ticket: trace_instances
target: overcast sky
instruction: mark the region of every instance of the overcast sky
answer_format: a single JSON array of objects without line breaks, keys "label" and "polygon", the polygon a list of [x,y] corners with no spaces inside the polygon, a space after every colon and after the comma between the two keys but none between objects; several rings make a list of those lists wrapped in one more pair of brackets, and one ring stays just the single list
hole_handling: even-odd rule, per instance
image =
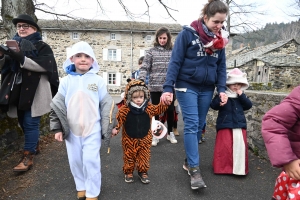
[{"label": "overcast sky", "polygon": [[[75,1],[65,0],[53,1],[43,0],[39,0],[39,2],[44,2],[49,5],[53,6],[56,12],[65,14],[68,13],[74,16],[90,19],[115,20],[130,20],[125,13],[118,1],[119,0],[101,0],[102,7],[104,8],[105,12],[104,14],[100,12],[95,0],[79,0]],[[179,11],[171,11],[172,16],[177,20],[177,22],[170,18],[165,10],[158,2],[158,0],[147,0],[150,7],[149,14],[150,12],[150,22],[169,23],[178,23],[182,25],[190,24],[191,22],[199,17],[202,7],[208,0],[163,0],[163,2],[172,8]],[[279,23],[284,22],[296,21],[296,19],[287,16],[283,11],[292,11],[291,7],[287,7],[295,0],[234,0],[238,3],[256,2],[261,5],[256,10],[264,10],[267,15],[258,18],[262,27],[267,23],[275,22]],[[136,14],[135,21],[149,21],[149,17],[141,15],[147,10],[147,7],[144,0],[123,0],[124,4],[132,13]],[[36,10],[37,17],[41,19],[50,18],[52,17]]]}]

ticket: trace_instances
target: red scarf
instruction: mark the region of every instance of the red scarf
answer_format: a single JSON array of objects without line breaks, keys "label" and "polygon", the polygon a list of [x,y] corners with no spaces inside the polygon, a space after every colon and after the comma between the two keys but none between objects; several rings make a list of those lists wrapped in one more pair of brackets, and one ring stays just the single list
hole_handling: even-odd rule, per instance
[{"label": "red scarf", "polygon": [[[207,54],[211,55],[214,51],[220,50],[224,48],[228,42],[228,39],[225,32],[226,32],[223,27],[217,35],[209,31],[203,22],[203,21],[204,20],[200,19],[192,22],[191,25],[196,31],[199,35],[200,39],[204,45],[205,50]],[[205,26],[207,30],[205,30],[204,31],[203,26]],[[224,32],[224,34],[221,33]]]}]

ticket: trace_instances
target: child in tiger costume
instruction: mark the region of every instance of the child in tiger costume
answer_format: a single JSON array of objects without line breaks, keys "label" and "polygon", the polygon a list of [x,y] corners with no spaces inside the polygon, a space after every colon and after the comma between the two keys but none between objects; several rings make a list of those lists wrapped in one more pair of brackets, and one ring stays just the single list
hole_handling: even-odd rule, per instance
[{"label": "child in tiger costume", "polygon": [[150,98],[150,93],[147,87],[143,81],[136,79],[130,81],[127,85],[125,89],[124,101],[124,105],[120,108],[117,114],[117,118],[118,122],[117,126],[113,129],[112,134],[113,136],[117,135],[120,129],[122,128],[122,137],[123,159],[124,163],[123,167],[123,171],[125,175],[125,182],[130,183],[134,181],[133,174],[134,169],[136,164],[137,173],[142,182],[146,184],[151,183],[147,173],[149,169],[150,165],[150,150],[152,141],[151,124],[152,117],[160,114],[167,110],[168,106],[160,104],[154,105],[149,102]]}]

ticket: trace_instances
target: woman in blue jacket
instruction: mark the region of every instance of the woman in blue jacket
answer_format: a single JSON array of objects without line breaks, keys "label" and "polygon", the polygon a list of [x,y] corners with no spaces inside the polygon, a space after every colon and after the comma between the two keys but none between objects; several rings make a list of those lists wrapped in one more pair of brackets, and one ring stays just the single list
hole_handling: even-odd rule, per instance
[{"label": "woman in blue jacket", "polygon": [[186,159],[183,167],[187,170],[191,178],[191,189],[205,188],[206,186],[201,176],[199,166],[199,158],[198,143],[210,104],[216,86],[223,105],[227,102],[227,97],[224,92],[226,88],[226,71],[225,46],[228,42],[228,33],[224,30],[223,25],[226,19],[228,12],[228,7],[221,0],[209,0],[202,10],[202,15],[199,19],[192,22],[190,26],[184,26],[182,31],[177,36],[172,53],[167,72],[166,80],[163,86],[163,94],[160,101],[167,103],[166,96],[173,97],[174,84],[177,99],[182,110],[184,125],[184,143],[186,155]]}]

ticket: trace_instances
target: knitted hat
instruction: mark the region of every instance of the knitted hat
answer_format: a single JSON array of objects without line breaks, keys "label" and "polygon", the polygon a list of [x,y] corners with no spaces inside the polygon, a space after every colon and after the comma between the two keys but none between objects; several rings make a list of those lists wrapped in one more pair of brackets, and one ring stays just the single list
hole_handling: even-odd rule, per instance
[{"label": "knitted hat", "polygon": [[244,73],[237,68],[234,68],[234,69],[227,73],[227,76],[226,85],[229,85],[237,83],[241,83],[244,85],[241,88],[241,90],[244,90],[248,88],[249,86],[249,84],[247,80],[247,75],[248,74]]},{"label": "knitted hat", "polygon": [[145,96],[145,100],[149,100],[150,98],[150,93],[146,85],[143,81],[137,79],[133,79],[135,80],[131,80],[126,86],[125,91],[125,103],[128,107],[128,105],[132,100],[132,94],[136,91],[144,91]]},{"label": "knitted hat", "polygon": [[37,24],[33,19],[32,17],[26,14],[21,14],[17,17],[12,19],[13,24],[14,24],[16,27],[17,23],[21,22],[29,24],[33,26],[38,30],[36,31],[40,31],[40,27]]}]

